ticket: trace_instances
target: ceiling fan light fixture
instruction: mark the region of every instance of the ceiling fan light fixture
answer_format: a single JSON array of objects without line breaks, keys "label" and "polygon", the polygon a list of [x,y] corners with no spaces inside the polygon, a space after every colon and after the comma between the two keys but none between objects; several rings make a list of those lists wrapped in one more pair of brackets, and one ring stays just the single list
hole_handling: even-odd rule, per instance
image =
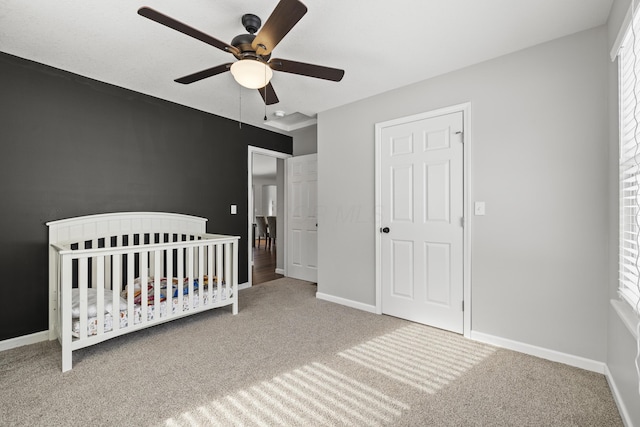
[{"label": "ceiling fan light fixture", "polygon": [[250,89],[258,89],[267,85],[270,81],[273,75],[272,69],[265,63],[256,59],[243,59],[231,64],[230,71],[238,84]]}]

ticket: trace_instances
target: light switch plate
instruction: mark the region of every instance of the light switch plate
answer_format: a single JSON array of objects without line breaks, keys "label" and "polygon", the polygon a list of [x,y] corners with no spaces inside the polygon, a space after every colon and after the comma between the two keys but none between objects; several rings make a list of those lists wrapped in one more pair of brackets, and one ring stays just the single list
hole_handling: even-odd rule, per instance
[{"label": "light switch plate", "polygon": [[475,202],[474,208],[474,212],[476,216],[481,216],[485,215],[485,202]]},{"label": "light switch plate", "polygon": [[231,205],[231,214],[233,215],[237,214],[237,205]]}]

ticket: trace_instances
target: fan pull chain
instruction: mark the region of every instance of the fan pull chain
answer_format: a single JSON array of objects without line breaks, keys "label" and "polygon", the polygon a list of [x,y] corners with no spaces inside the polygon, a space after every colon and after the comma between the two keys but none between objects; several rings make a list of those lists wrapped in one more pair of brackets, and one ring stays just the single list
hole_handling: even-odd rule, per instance
[{"label": "fan pull chain", "polygon": [[266,68],[265,66],[264,72],[265,76],[264,79],[265,83],[264,90],[264,120],[266,123],[267,119],[267,73]]},{"label": "fan pull chain", "polygon": [[239,89],[239,129],[242,129],[242,86],[240,85],[238,85]]}]

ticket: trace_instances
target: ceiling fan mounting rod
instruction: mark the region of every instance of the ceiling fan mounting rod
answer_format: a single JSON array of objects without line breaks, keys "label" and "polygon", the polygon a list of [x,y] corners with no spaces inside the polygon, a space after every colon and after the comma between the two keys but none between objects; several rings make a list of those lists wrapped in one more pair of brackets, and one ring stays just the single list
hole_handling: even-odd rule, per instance
[{"label": "ceiling fan mounting rod", "polygon": [[255,34],[261,26],[262,23],[260,18],[254,14],[244,14],[241,20],[243,25],[247,31],[251,34]]}]

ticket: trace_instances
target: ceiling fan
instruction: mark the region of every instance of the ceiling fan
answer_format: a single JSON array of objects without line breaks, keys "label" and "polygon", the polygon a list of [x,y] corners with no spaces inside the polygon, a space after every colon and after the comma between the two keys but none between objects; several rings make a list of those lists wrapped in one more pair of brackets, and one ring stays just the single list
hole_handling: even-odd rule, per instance
[{"label": "ceiling fan", "polygon": [[228,44],[161,13],[148,7],[143,7],[138,10],[138,14],[231,54],[235,57],[238,61],[222,64],[174,80],[179,83],[188,84],[229,71],[240,85],[253,89],[258,89],[265,103],[269,105],[280,102],[270,81],[274,70],[332,81],[340,81],[344,75],[344,70],[294,61],[283,59],[272,59],[271,54],[274,48],[307,12],[306,6],[298,0],[280,0],[276,7],[258,33],[262,23],[258,16],[251,14],[242,15],[242,23],[248,33],[238,35]]}]

